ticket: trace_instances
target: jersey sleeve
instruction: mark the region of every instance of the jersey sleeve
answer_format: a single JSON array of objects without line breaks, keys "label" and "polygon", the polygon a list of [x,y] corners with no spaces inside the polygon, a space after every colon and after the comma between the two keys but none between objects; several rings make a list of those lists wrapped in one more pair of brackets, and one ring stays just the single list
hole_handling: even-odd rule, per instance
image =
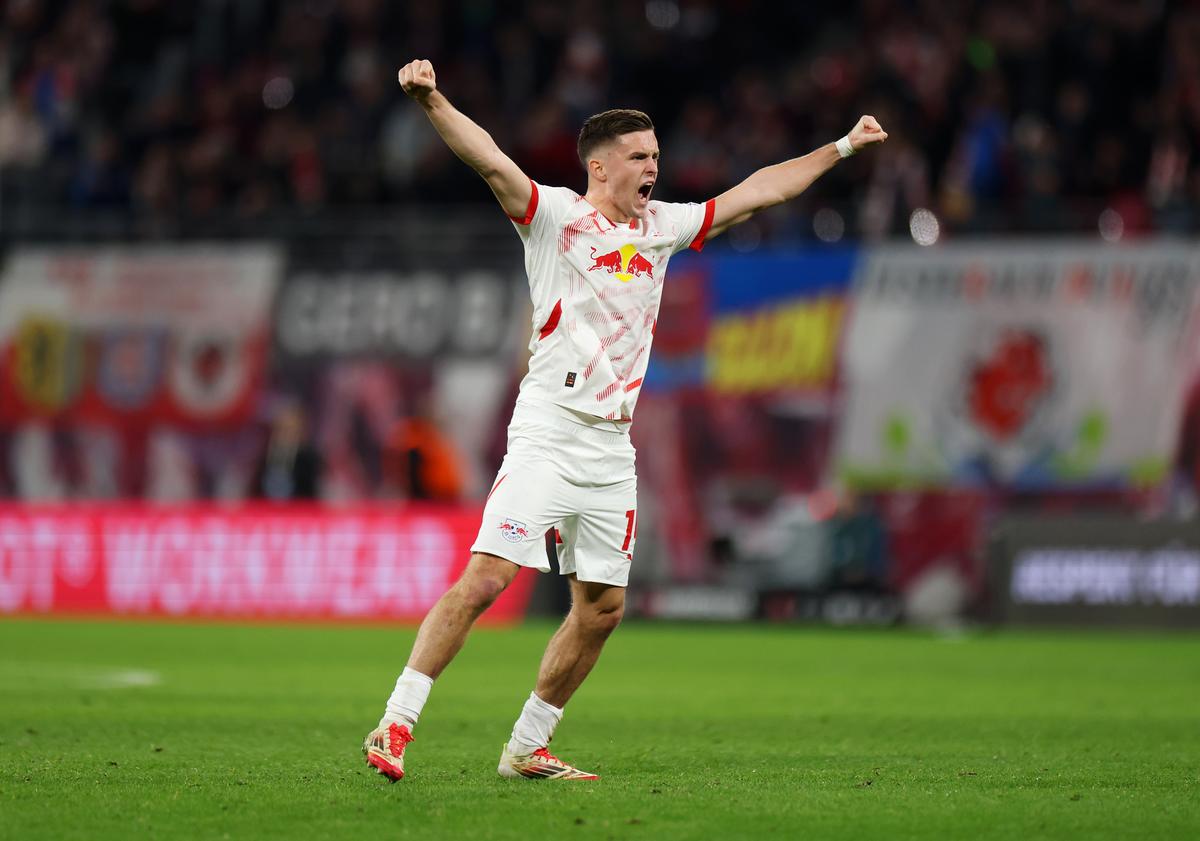
[{"label": "jersey sleeve", "polygon": [[715,198],[703,203],[675,203],[663,205],[668,211],[676,237],[671,254],[690,248],[698,252],[702,250],[705,243],[705,239],[712,225],[715,209]]},{"label": "jersey sleeve", "polygon": [[538,239],[555,230],[577,197],[570,189],[541,185],[531,179],[532,193],[524,217],[509,216],[522,239],[527,241],[531,238]]}]

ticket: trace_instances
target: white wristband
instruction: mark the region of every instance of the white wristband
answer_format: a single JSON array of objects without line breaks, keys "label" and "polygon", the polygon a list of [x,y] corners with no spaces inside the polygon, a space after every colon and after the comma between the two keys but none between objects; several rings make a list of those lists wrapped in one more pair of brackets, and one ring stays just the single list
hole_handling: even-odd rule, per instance
[{"label": "white wristband", "polygon": [[836,146],[841,158],[847,158],[856,154],[856,151],[851,144],[848,135],[846,135],[836,141]]}]

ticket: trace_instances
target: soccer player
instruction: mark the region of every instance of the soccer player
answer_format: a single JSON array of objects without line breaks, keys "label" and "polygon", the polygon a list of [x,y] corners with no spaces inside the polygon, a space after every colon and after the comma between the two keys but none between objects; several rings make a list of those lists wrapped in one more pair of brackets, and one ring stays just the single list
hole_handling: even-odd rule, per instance
[{"label": "soccer player", "polygon": [[605,642],[620,621],[637,528],[635,458],[628,431],[649,356],[668,260],[683,248],[701,249],[705,242],[764,209],[796,197],[838,161],[888,137],[873,117],[864,115],[846,136],[797,158],[758,170],[738,185],[701,205],[650,201],[658,175],[659,148],[650,117],[636,110],[612,110],[587,118],[578,137],[578,153],[587,175],[587,193],[537,184],[499,149],[488,133],[453,107],[437,88],[433,64],[418,59],[399,70],[401,88],[420,105],[449,148],[486,181],[523,241],[534,312],[529,370],[521,385],[508,433],[508,449],[486,503],[482,523],[465,572],[427,614],[380,722],[363,743],[368,764],[394,781],[404,777],[404,753],[433,683],[461,648],[473,623],[525,566],[549,572],[543,537],[553,529],[560,571],[568,577],[573,604],[547,646],[534,687],[502,749],[498,770],[502,777],[597,779],[550,754],[548,747],[566,704],[594,666]]}]

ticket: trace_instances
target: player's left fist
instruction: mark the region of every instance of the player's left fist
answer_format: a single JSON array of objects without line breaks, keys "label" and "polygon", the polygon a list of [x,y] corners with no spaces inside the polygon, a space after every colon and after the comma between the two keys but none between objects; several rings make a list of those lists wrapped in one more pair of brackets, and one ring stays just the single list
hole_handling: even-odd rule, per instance
[{"label": "player's left fist", "polygon": [[872,115],[863,115],[847,136],[855,153],[867,146],[885,141],[888,135]]}]

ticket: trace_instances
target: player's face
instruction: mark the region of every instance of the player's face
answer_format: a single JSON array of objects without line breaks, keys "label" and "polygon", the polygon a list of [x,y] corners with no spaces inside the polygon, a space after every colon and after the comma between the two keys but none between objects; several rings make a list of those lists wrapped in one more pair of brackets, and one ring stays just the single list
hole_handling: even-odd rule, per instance
[{"label": "player's face", "polygon": [[605,160],[606,183],[610,200],[621,211],[631,217],[641,219],[645,214],[658,174],[659,147],[653,130],[646,130],[619,135],[611,145]]}]

